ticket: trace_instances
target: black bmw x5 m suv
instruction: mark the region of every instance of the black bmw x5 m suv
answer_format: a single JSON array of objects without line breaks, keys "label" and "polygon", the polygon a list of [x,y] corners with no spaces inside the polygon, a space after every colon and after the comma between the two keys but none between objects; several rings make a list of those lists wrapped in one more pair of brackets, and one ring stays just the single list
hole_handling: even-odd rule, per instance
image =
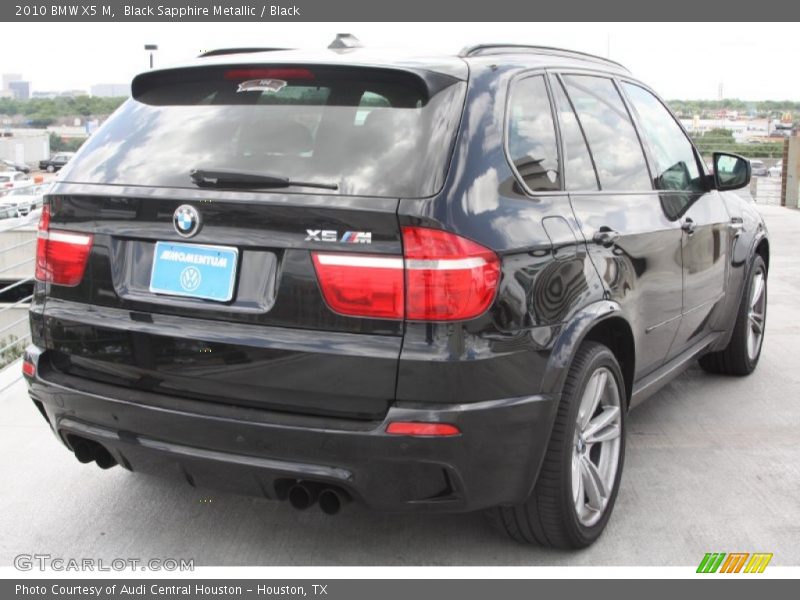
[{"label": "black bmw x5 m suv", "polygon": [[33,341],[22,363],[32,399],[56,435],[81,462],[177,475],[193,485],[220,487],[335,513],[350,499],[381,510],[487,511],[498,526],[520,541],[563,547],[585,547],[600,535],[612,512],[623,469],[626,412],[698,358],[707,371],[744,376],[757,366],[764,333],[769,246],[763,221],[750,203],[730,191],[748,185],[750,164],[736,155],[716,154],[711,174],[679,123],[656,94],[616,62],[553,48],[482,45],[448,56],[377,53],[366,50],[215,52],[180,67],[150,71],[133,79],[132,96],[84,145],[47,196],[38,239],[35,294],[30,313]]}]

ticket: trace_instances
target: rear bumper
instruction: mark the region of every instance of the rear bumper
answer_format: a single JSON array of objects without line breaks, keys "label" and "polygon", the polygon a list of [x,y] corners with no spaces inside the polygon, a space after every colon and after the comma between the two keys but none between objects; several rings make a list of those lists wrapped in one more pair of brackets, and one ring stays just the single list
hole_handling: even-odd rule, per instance
[{"label": "rear bumper", "polygon": [[[536,478],[548,442],[558,400],[548,396],[533,396],[454,405],[392,406],[383,421],[361,421],[292,415],[140,392],[62,375],[41,361],[39,348],[29,347],[28,356],[37,366],[35,378],[27,378],[31,397],[43,411],[53,431],[68,448],[71,435],[99,442],[126,469],[183,478],[192,485],[272,498],[280,496],[276,489],[288,480],[310,480],[340,487],[369,508],[383,510],[469,511],[525,500]],[[391,421],[447,422],[460,427],[461,436],[426,438],[389,435],[384,432]]]}]

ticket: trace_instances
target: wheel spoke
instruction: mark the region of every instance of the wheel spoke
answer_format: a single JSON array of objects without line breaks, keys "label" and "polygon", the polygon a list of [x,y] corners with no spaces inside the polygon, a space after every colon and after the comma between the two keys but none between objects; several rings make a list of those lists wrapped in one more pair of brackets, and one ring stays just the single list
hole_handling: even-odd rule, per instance
[{"label": "wheel spoke", "polygon": [[584,439],[587,444],[592,444],[611,440],[619,437],[621,432],[620,423],[620,409],[615,406],[608,406],[597,416],[590,420],[584,432]]},{"label": "wheel spoke", "polygon": [[596,409],[605,390],[607,379],[607,372],[603,370],[594,373],[587,384],[582,397],[578,421],[581,431],[585,430]]},{"label": "wheel spoke", "polygon": [[763,330],[763,320],[762,316],[756,313],[750,313],[749,318],[751,326],[756,333],[760,335]]},{"label": "wheel spoke", "polygon": [[756,276],[753,283],[753,290],[751,300],[751,309],[757,305],[760,300],[764,290],[764,280],[763,275],[759,273]]},{"label": "wheel spoke", "polygon": [[587,506],[596,511],[601,511],[604,506],[607,494],[605,486],[599,473],[595,465],[585,456],[581,456],[581,463],[582,482],[587,500]]},{"label": "wheel spoke", "polygon": [[573,452],[572,469],[573,501],[579,514],[582,510],[584,505],[584,490],[583,479],[580,456]]}]

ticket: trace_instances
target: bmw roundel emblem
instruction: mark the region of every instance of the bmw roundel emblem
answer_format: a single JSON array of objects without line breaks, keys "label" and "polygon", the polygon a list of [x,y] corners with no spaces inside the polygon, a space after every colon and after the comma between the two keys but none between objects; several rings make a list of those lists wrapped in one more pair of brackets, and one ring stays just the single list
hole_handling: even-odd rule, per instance
[{"label": "bmw roundel emblem", "polygon": [[199,212],[193,206],[187,205],[180,205],[175,211],[173,217],[173,222],[175,230],[180,236],[188,238],[194,235],[199,231],[201,223]]}]

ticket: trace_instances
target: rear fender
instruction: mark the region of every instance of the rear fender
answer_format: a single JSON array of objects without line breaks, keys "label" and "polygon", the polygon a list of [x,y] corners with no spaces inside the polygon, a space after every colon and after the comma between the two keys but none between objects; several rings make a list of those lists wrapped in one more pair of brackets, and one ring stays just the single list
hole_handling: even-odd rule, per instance
[{"label": "rear fender", "polygon": [[569,368],[578,349],[589,331],[597,324],[611,317],[620,317],[622,313],[620,306],[615,302],[603,300],[591,304],[579,311],[564,325],[553,346],[542,383],[542,393],[557,395],[561,394]]}]

